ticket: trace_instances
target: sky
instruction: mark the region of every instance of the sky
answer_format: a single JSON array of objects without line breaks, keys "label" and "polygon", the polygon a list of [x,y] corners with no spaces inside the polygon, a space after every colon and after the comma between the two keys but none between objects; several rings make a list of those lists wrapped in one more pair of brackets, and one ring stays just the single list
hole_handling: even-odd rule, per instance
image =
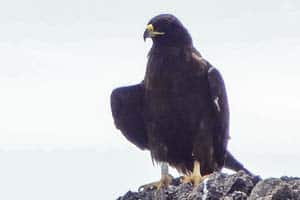
[{"label": "sky", "polygon": [[[247,168],[263,177],[300,176],[300,137],[299,133],[300,95],[299,88],[300,62],[299,58],[300,50],[300,2],[296,0],[246,1],[229,0],[225,2],[216,0],[206,1],[147,1],[57,0],[49,1],[27,0],[0,1],[0,158],[0,199],[58,199],[114,199],[131,189],[136,191],[139,185],[159,179],[160,169],[152,164],[149,152],[142,151],[127,141],[114,126],[111,114],[109,100],[111,91],[116,87],[138,83],[143,79],[151,41],[143,42],[142,35],[148,21],[154,16],[161,13],[171,13],[177,16],[191,33],[195,46],[207,60],[220,70],[225,80],[229,99],[231,115],[230,132],[231,138],[228,148]],[[178,175],[173,169],[171,174]]]}]

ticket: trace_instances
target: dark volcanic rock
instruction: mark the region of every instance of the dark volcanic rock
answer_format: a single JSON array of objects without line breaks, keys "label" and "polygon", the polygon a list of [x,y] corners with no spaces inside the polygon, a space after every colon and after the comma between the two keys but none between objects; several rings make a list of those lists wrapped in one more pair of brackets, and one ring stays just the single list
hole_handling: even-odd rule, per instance
[{"label": "dark volcanic rock", "polygon": [[200,200],[204,199],[211,200],[217,200],[221,199],[226,200],[245,200],[250,196],[251,192],[259,180],[258,176],[251,176],[242,171],[239,172],[231,175],[229,175],[222,173],[216,173],[212,174],[196,188],[189,184],[180,184],[179,178],[175,179],[171,185],[168,188],[159,190],[149,190],[138,192],[134,192],[128,191],[123,197],[119,197],[118,200],[149,200],[153,199],[158,200],[177,200],[175,199],[184,200]]},{"label": "dark volcanic rock", "polygon": [[249,200],[300,200],[300,178],[284,177],[280,177],[282,178],[271,178],[264,180],[260,181],[254,188],[251,193]]},{"label": "dark volcanic rock", "polygon": [[285,177],[277,178],[271,178],[263,180],[256,176],[249,175],[242,171],[230,175],[222,173],[216,173],[212,174],[196,188],[189,184],[184,183],[180,184],[179,178],[174,179],[171,185],[167,189],[155,190],[155,189],[138,192],[128,192],[123,196],[118,198],[118,200],[191,200],[300,200],[300,178]]}]

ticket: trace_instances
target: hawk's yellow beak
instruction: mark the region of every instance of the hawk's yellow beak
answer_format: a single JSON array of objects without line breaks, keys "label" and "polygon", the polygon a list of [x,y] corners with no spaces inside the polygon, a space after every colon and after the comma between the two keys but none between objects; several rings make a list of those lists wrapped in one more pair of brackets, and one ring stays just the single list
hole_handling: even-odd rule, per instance
[{"label": "hawk's yellow beak", "polygon": [[162,32],[158,32],[154,30],[154,26],[152,24],[148,24],[145,31],[143,35],[144,41],[148,38],[150,37],[154,37],[159,35],[163,35],[166,33]]}]

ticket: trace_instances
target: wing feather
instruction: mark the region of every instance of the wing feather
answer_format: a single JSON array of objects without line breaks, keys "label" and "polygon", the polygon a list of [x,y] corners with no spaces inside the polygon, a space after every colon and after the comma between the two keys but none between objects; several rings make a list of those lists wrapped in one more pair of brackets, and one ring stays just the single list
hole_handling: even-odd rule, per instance
[{"label": "wing feather", "polygon": [[218,70],[208,63],[209,67],[208,72],[208,77],[209,89],[211,97],[211,101],[213,102],[216,119],[215,127],[214,146],[216,158],[219,165],[223,166],[229,137],[229,107],[228,102],[225,85],[224,81],[221,74]]},{"label": "wing feather", "polygon": [[111,107],[112,113],[114,120],[116,126],[128,140],[137,146],[142,149],[148,149],[146,131],[143,113],[144,99],[144,89],[143,84],[139,84],[131,86],[118,88],[114,90],[111,95]]}]

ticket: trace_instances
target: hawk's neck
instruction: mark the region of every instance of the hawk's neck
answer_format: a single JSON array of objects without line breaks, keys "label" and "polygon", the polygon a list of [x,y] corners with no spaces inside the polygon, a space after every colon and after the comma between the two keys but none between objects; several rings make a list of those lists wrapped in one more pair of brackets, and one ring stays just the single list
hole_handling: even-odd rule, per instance
[{"label": "hawk's neck", "polygon": [[187,53],[191,53],[193,46],[188,45],[186,46],[163,46],[153,45],[150,50],[148,55],[149,57],[153,55],[157,55],[162,56],[166,55],[167,56],[177,56],[186,55]]}]

